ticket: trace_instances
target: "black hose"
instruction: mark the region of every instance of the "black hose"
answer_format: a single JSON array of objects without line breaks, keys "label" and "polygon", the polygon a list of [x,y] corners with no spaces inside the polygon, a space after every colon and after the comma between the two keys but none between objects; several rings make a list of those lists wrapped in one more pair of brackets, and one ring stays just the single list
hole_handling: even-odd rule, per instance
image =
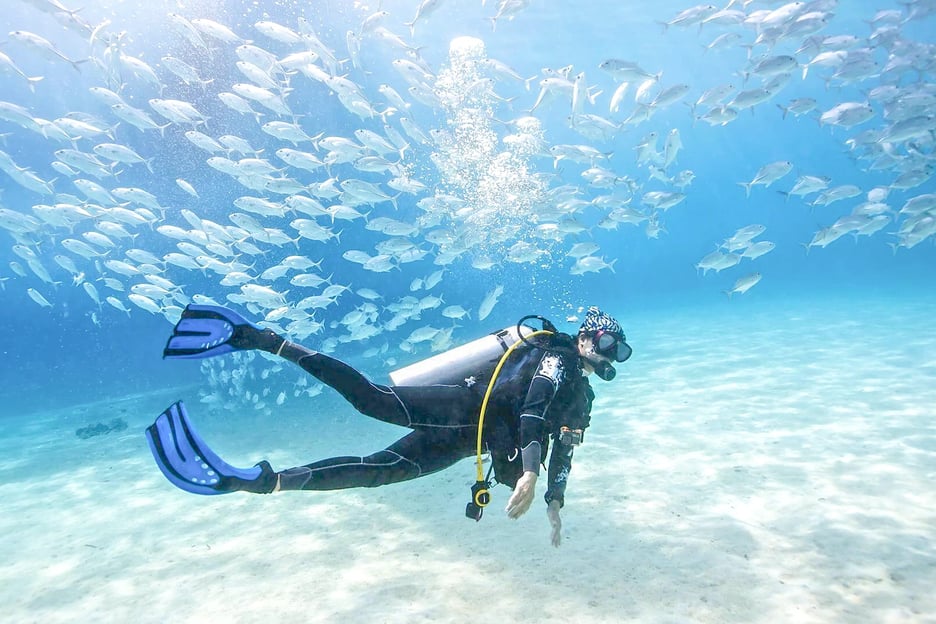
[{"label": "black hose", "polygon": [[560,334],[558,330],[550,320],[540,315],[531,314],[523,317],[517,322],[516,329],[521,342],[530,347],[539,348],[552,353],[579,355],[577,350],[566,346],[560,346],[552,344],[546,345],[535,344],[527,340],[522,331],[523,322],[529,319],[538,319],[542,324],[542,330],[551,332],[554,335]]}]

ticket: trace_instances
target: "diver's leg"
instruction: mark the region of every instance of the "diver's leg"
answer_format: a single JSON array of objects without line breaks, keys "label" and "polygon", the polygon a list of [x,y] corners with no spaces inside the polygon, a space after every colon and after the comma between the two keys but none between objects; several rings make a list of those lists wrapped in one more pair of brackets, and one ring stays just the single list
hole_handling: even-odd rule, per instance
[{"label": "diver's leg", "polygon": [[480,401],[475,399],[469,389],[458,386],[439,386],[393,387],[373,383],[354,368],[337,359],[285,341],[282,349],[278,349],[280,356],[295,363],[315,377],[338,392],[361,413],[386,422],[412,428],[418,427],[449,428],[465,429],[477,426],[477,411]]},{"label": "diver's leg", "polygon": [[373,383],[357,370],[341,361],[324,354],[317,352],[287,341],[277,351],[280,356],[296,364],[323,383],[333,388],[361,413],[388,423],[404,426],[410,426],[410,418],[405,405],[391,388]]},{"label": "diver's leg", "polygon": [[[439,386],[397,389],[384,385],[374,384],[354,368],[334,358],[288,341],[269,329],[261,330],[250,325],[241,324],[231,341],[234,349],[259,349],[276,355],[296,364],[325,384],[333,388],[361,413],[388,423],[409,427],[415,427],[423,424],[436,427],[469,427],[476,419],[472,416],[465,423],[465,408],[472,412],[470,392],[456,386]],[[410,409],[411,400],[415,402],[416,409]]]},{"label": "diver's leg", "polygon": [[388,423],[414,428],[420,426],[463,429],[476,426],[477,420],[476,414],[480,400],[467,388],[456,386],[392,387],[373,383],[354,368],[334,358],[288,341],[269,330],[254,331],[251,340],[251,347],[270,352],[296,364],[325,384],[333,388],[361,413]]},{"label": "diver's leg", "polygon": [[290,469],[277,473],[278,481],[275,491],[298,490],[330,490],[361,487],[375,487],[412,479],[446,468],[473,452],[473,437],[470,432],[448,429],[416,429],[391,445],[386,449],[365,457],[337,457]]},{"label": "diver's leg", "polygon": [[232,349],[258,349],[284,358],[298,365],[324,383],[335,389],[359,411],[369,416],[394,424],[408,426],[409,419],[405,407],[392,391],[387,387],[374,384],[350,366],[333,358],[288,341],[271,330],[258,328],[249,324],[239,324],[228,341]]}]

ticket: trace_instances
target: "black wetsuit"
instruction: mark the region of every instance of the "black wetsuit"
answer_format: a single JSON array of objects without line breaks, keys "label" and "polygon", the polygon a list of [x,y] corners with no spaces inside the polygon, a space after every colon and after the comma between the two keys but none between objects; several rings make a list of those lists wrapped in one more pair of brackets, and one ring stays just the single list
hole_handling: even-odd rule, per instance
[{"label": "black wetsuit", "polygon": [[[351,456],[331,458],[279,472],[280,490],[325,490],[378,486],[408,480],[449,467],[461,459],[475,455],[480,406],[493,370],[481,371],[461,385],[407,386],[386,386],[374,384],[350,366],[328,356],[288,342],[279,350],[282,357],[295,363],[322,382],[335,389],[360,412],[368,416],[413,430],[385,449],[365,457]],[[563,504],[567,477],[571,466],[573,447],[558,440],[560,428],[586,429],[594,396],[569,336],[560,336],[565,350],[551,351],[524,345],[517,348],[499,373],[487,410],[482,441],[484,448],[491,451],[497,481],[513,487],[525,469],[539,473],[540,465],[546,458],[551,434],[554,443],[549,463],[546,501],[556,500]]]}]

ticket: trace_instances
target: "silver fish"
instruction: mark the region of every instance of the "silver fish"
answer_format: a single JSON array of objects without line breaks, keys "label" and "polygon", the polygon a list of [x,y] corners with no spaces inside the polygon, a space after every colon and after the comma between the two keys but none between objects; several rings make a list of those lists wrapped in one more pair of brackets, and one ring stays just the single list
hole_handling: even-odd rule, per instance
[{"label": "silver fish", "polygon": [[746,196],[749,197],[751,189],[754,185],[763,185],[767,188],[774,182],[789,173],[793,169],[793,164],[788,161],[779,161],[763,166],[749,183],[739,182],[738,184],[745,188]]},{"label": "silver fish", "polygon": [[500,298],[504,291],[504,287],[502,285],[498,285],[486,294],[479,307],[477,319],[479,320],[483,320],[487,318]]},{"label": "silver fish", "polygon": [[746,292],[760,281],[762,277],[760,273],[755,273],[739,278],[731,289],[723,292],[730,298],[732,294],[742,294]]}]

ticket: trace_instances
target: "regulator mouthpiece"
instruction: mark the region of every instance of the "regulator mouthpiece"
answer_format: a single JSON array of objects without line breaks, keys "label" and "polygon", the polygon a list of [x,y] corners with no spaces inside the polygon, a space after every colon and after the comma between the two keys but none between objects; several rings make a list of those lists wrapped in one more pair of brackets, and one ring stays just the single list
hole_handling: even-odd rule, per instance
[{"label": "regulator mouthpiece", "polygon": [[604,381],[610,381],[614,379],[616,375],[616,370],[609,362],[605,361],[596,362],[590,361],[591,364],[594,369],[597,376]]}]

